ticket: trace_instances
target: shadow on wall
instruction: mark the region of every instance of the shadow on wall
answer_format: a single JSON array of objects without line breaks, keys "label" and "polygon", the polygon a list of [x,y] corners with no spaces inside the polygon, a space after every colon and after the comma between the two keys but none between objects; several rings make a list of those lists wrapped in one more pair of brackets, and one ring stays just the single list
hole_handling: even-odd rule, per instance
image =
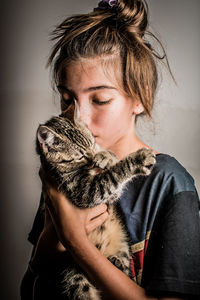
[{"label": "shadow on wall", "polygon": [[28,234],[31,228],[40,197],[41,189],[41,183],[38,175],[39,167],[39,159],[35,152],[35,138],[36,132],[39,122],[43,122],[52,115],[59,114],[56,105],[54,105],[51,92],[46,94],[35,92],[30,94],[26,92],[4,93],[0,92],[1,102],[0,120],[1,136],[0,158],[1,172],[0,178],[1,192],[1,208],[0,212],[1,228],[1,274],[3,274],[1,284],[0,299],[11,300],[15,300],[19,299],[19,285],[31,254],[31,246],[27,239]]}]

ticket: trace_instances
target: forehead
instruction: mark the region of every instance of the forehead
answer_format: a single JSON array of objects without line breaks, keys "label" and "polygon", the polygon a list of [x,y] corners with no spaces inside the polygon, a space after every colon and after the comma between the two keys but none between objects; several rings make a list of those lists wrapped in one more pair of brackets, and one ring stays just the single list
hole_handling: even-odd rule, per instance
[{"label": "forehead", "polygon": [[106,58],[82,59],[68,63],[67,65],[63,67],[61,73],[60,72],[59,84],[65,85],[69,88],[74,89],[75,84],[76,85],[88,87],[91,86],[96,86],[107,85],[112,86],[116,88],[121,88],[122,84],[122,78],[121,65],[117,59],[116,58]]}]

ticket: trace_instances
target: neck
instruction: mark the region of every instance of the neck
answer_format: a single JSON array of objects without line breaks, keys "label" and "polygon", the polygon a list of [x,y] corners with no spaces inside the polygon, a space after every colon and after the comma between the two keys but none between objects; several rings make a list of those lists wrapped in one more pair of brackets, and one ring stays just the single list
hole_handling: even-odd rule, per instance
[{"label": "neck", "polygon": [[148,146],[144,143],[137,137],[135,133],[134,134],[133,132],[131,137],[125,137],[120,140],[114,145],[113,144],[112,149],[108,149],[110,150],[116,155],[119,160],[120,160],[127,156],[131,153],[135,152],[143,147],[150,148],[149,146]]}]

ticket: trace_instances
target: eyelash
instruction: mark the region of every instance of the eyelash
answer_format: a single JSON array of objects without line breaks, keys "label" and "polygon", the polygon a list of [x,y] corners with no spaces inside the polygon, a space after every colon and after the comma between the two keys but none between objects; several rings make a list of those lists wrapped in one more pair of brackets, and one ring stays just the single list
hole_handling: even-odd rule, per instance
[{"label": "eyelash", "polygon": [[100,105],[105,105],[109,103],[110,101],[111,100],[100,101],[96,99],[95,99],[92,101],[96,104],[102,106]]},{"label": "eyelash", "polygon": [[[100,106],[105,105],[109,103],[110,103],[110,99],[108,100],[102,101],[95,99],[93,99],[92,102]],[[65,99],[61,97],[61,103],[62,103],[67,106],[71,105],[74,100],[75,99]]]}]

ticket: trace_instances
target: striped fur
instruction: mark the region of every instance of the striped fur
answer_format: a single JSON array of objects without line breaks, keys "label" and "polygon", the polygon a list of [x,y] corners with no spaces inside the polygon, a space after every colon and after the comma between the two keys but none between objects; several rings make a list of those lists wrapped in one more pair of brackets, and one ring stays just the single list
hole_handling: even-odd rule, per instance
[{"label": "striped fur", "polygon": [[[40,125],[37,132],[37,151],[40,156],[43,167],[56,181],[59,188],[73,204],[79,207],[86,208],[93,207],[99,204],[104,203],[108,204],[109,210],[109,217],[105,223],[90,234],[89,238],[105,257],[106,257],[115,265],[129,276],[130,272],[130,263],[131,257],[127,234],[126,230],[122,223],[121,218],[117,212],[116,203],[128,181],[130,181],[134,176],[150,174],[152,167],[156,161],[152,151],[145,148],[141,149],[136,152],[131,154],[122,160],[118,161],[114,154],[108,151],[102,150],[96,145],[93,137],[89,131],[82,122],[78,121],[73,122],[66,118],[62,117],[53,117],[43,125]],[[66,299],[101,299],[100,293],[88,280],[81,271],[71,267],[63,273],[63,290],[66,295]]]}]

